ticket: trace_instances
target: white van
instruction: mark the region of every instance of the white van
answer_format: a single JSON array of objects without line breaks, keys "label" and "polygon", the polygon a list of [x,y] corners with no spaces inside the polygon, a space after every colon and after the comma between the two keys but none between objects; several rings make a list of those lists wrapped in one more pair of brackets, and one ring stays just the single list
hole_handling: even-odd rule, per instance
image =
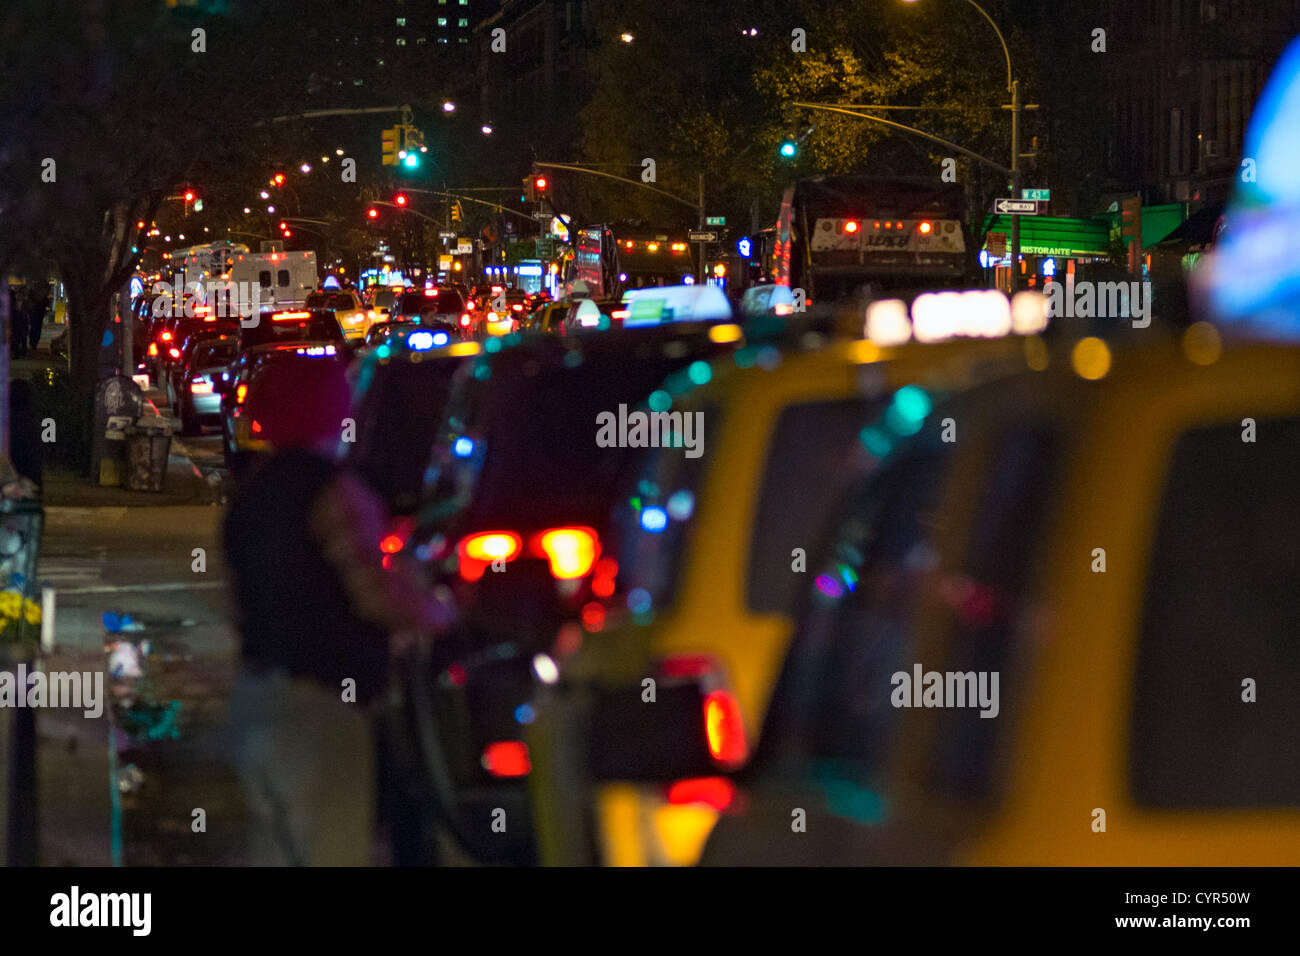
[{"label": "white van", "polygon": [[307,296],[316,290],[319,281],[315,251],[280,251],[240,254],[235,254],[230,268],[229,281],[236,283],[247,283],[259,287],[260,305],[279,309],[305,306]]}]

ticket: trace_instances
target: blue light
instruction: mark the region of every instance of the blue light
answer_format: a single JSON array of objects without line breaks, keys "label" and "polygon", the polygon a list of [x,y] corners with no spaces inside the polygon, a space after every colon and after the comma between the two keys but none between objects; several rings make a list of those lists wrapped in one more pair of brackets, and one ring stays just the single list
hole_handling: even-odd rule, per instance
[{"label": "blue light", "polygon": [[750,239],[746,238],[742,238],[737,242],[737,247],[739,255],[744,258],[749,258],[752,250],[752,245]]},{"label": "blue light", "polygon": [[322,288],[327,289],[340,289],[340,284],[336,276],[331,275],[326,277],[322,285]]},{"label": "blue light", "polygon": [[629,609],[634,614],[643,614],[649,611],[652,606],[652,600],[648,591],[642,588],[636,588],[629,592],[626,602]]},{"label": "blue light", "polygon": [[[406,341],[407,346],[410,350],[417,351],[423,351],[428,350],[434,347],[435,341],[433,333],[426,331],[417,331],[409,334]],[[442,333],[445,341],[445,333]]]},{"label": "blue light", "polygon": [[518,706],[514,712],[514,716],[517,723],[522,724],[531,724],[535,719],[535,712],[531,705],[526,703]]},{"label": "blue light", "polygon": [[785,158],[792,158],[796,155],[797,149],[795,142],[791,141],[785,141],[780,148],[780,155]]},{"label": "blue light", "polygon": [[449,341],[449,335],[444,332],[433,333],[433,345],[436,347],[445,346]]},{"label": "blue light", "polygon": [[1044,260],[1042,269],[1044,277],[1051,277],[1055,275],[1056,265],[1054,258],[1048,258]]},{"label": "blue light", "polygon": [[668,523],[668,513],[663,509],[656,506],[643,508],[640,517],[641,528],[650,533],[659,533],[665,530]]},{"label": "blue light", "polygon": [[467,437],[462,436],[456,440],[453,446],[453,452],[456,457],[462,458],[466,458],[473,454],[474,446],[474,442]]},{"label": "blue light", "polygon": [[391,347],[387,344],[383,344],[378,347],[376,351],[379,358],[383,359],[391,356]]}]

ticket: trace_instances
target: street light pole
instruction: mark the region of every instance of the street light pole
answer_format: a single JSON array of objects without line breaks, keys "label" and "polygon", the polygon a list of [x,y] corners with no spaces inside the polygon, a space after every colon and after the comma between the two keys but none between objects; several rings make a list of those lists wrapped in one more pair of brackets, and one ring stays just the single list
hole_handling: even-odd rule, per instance
[{"label": "street light pole", "polygon": [[[1011,81],[1012,141],[1011,169],[1012,173],[1012,199],[1021,198],[1022,183],[1020,163],[1019,128],[1021,106],[1019,85],[1018,81]],[[1013,215],[1011,227],[1011,277],[1010,290],[1013,295],[1020,287],[1021,215]]]}]

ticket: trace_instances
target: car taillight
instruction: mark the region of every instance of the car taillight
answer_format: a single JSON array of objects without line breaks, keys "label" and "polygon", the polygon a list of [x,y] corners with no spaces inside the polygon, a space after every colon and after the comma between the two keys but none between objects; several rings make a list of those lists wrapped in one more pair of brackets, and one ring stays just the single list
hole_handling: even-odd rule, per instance
[{"label": "car taillight", "polygon": [[181,353],[179,349],[173,347],[168,350],[168,354],[174,359],[180,359]]},{"label": "car taillight", "polygon": [[714,690],[708,694],[704,702],[705,731],[710,755],[721,764],[736,765],[744,761],[747,755],[747,747],[739,705],[733,694],[725,690]]},{"label": "car taillight", "polygon": [[520,741],[502,741],[489,744],[484,750],[481,759],[482,765],[489,774],[498,777],[519,777],[527,775],[531,769],[530,757],[527,745]]},{"label": "car taillight", "polygon": [[670,804],[675,805],[704,804],[717,811],[725,811],[734,802],[736,789],[732,781],[723,777],[711,777],[680,780],[670,785],[667,791],[667,799]]},{"label": "car taillight", "polygon": [[512,311],[523,311],[523,306],[517,303],[512,305]]},{"label": "car taillight", "polygon": [[172,340],[172,332],[164,330],[160,336],[160,340],[164,342],[168,342]]},{"label": "car taillight", "polygon": [[193,394],[211,394],[213,391],[213,386],[211,382],[205,378],[197,378],[191,384],[190,389]]},{"label": "car taillight", "polygon": [[533,538],[533,553],[547,558],[552,575],[557,579],[564,580],[582,578],[590,572],[600,553],[598,534],[592,529],[584,527],[563,527],[547,530]]},{"label": "car taillight", "polygon": [[393,521],[388,534],[383,537],[380,542],[380,550],[386,555],[395,554],[403,549],[411,536],[414,526],[414,519],[410,517],[403,517]]},{"label": "car taillight", "polygon": [[236,390],[236,404],[242,404],[245,400],[247,393],[248,386],[245,384],[240,384]]},{"label": "car taillight", "polygon": [[158,347],[156,343],[150,343],[148,350],[148,354],[151,356],[156,356],[158,353]]},{"label": "car taillight", "polygon": [[469,326],[470,322],[470,318],[468,313],[463,313],[460,318],[460,322],[461,326],[465,327]]},{"label": "car taillight", "polygon": [[514,531],[490,531],[477,533],[463,538],[457,548],[460,559],[460,571],[462,578],[468,581],[475,581],[480,578],[488,565],[498,560],[509,562],[517,557],[522,548],[522,538]]}]

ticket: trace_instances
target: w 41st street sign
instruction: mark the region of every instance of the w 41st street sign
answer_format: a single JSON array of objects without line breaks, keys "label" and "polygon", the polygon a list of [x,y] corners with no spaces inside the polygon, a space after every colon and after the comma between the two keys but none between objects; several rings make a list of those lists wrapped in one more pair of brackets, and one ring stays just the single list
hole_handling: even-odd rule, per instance
[{"label": "w 41st street sign", "polygon": [[1038,215],[1040,204],[1038,200],[1017,199],[1009,198],[999,198],[994,200],[993,207],[995,213],[1002,215]]}]

